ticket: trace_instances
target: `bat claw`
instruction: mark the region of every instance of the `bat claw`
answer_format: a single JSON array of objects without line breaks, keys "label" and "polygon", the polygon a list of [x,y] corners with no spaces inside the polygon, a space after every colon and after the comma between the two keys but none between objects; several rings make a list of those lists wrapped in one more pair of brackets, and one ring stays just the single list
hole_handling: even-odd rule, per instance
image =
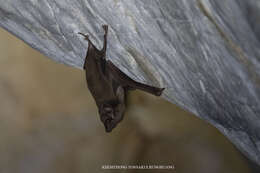
[{"label": "bat claw", "polygon": [[88,41],[89,41],[89,35],[84,34],[80,32],[77,33],[85,37],[83,38]]},{"label": "bat claw", "polygon": [[103,28],[106,34],[108,31],[108,25],[102,25]]},{"label": "bat claw", "polygon": [[165,88],[161,88],[154,94],[157,96],[161,96],[161,95]]}]

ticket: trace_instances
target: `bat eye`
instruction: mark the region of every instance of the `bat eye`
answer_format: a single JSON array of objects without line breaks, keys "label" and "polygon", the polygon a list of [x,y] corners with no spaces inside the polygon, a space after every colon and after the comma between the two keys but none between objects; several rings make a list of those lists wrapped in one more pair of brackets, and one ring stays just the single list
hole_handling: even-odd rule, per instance
[{"label": "bat eye", "polygon": [[111,120],[115,118],[114,113],[113,111],[107,111],[101,115],[101,119],[103,122],[107,120],[108,119],[110,119]]},{"label": "bat eye", "polygon": [[106,114],[109,119],[114,119],[114,112],[112,110],[106,113]]},{"label": "bat eye", "polygon": [[115,118],[113,113],[110,114],[111,119],[114,119]]}]

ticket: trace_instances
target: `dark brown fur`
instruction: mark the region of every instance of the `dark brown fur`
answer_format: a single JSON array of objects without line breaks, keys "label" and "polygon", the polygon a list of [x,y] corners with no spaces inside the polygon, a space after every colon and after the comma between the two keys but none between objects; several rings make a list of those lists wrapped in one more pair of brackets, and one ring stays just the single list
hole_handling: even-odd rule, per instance
[{"label": "dark brown fur", "polygon": [[100,118],[103,123],[105,127],[106,132],[111,132],[114,127],[123,119],[126,106],[125,102],[126,94],[128,90],[135,89],[139,89],[147,92],[157,96],[161,95],[164,88],[158,88],[147,85],[137,82],[133,80],[125,74],[110,61],[105,59],[106,55],[108,26],[102,25],[105,32],[104,37],[104,44],[102,50],[98,50],[92,43],[89,39],[89,36],[84,34],[80,33],[79,34],[83,35],[88,42],[88,48],[84,66],[86,73],[86,78],[88,87],[92,95],[96,102],[99,112]]}]

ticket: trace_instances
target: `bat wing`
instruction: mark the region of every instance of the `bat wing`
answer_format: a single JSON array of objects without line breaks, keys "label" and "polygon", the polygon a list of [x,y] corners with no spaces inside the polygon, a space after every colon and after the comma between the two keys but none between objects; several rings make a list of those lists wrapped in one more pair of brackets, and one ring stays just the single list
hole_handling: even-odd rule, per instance
[{"label": "bat wing", "polygon": [[159,96],[161,95],[164,88],[159,88],[151,86],[135,81],[128,76],[118,68],[109,60],[106,61],[106,67],[108,71],[109,69],[109,73],[111,73],[113,78],[123,86],[125,87],[129,87],[133,89],[139,89],[154,95]]}]

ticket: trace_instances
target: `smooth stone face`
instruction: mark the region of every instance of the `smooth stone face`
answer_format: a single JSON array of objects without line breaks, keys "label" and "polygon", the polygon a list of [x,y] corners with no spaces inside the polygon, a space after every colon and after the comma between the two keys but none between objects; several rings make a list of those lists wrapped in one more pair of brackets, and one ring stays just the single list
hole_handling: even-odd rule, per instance
[{"label": "smooth stone face", "polygon": [[14,0],[10,1],[0,0],[0,26],[4,28],[47,56],[56,61],[73,67],[82,68],[88,43],[76,33],[81,32],[90,34],[90,38],[100,49],[103,41],[103,35],[102,24],[108,24],[109,28],[107,57],[126,73],[136,80],[156,86],[167,87],[162,97],[182,107],[214,125],[225,135],[250,159],[260,164],[260,90],[259,37],[257,19],[259,19],[258,11],[259,1],[246,1],[242,0],[232,1],[202,0],[181,0],[177,1],[167,0],[160,1],[156,0],[131,1],[127,0],[98,0],[80,1],[72,0],[68,1],[62,0],[47,1],[27,0]]}]

